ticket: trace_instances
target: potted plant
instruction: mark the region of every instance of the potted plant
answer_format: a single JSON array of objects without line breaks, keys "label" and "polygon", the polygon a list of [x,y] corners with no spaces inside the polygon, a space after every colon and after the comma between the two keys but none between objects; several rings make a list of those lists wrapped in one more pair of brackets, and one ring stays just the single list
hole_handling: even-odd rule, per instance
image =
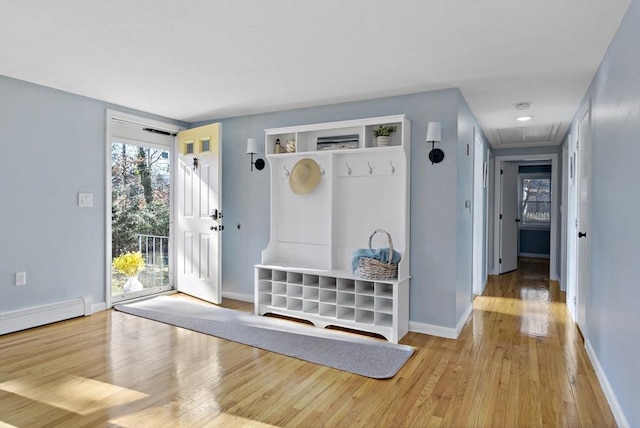
[{"label": "potted plant", "polygon": [[113,260],[113,265],[116,270],[128,277],[127,281],[123,287],[123,292],[125,293],[143,290],[143,284],[138,279],[139,272],[144,268],[145,264],[144,260],[140,252],[128,252],[120,255]]},{"label": "potted plant", "polygon": [[379,147],[384,146],[388,146],[390,142],[390,135],[397,130],[397,127],[392,125],[388,126],[386,125],[382,125],[373,130],[373,135],[376,139],[376,145]]}]

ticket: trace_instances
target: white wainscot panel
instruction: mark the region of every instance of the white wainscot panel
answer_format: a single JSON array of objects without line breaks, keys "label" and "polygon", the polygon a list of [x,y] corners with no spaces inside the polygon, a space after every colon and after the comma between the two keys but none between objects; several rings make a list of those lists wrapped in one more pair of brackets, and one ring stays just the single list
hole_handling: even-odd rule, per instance
[{"label": "white wainscot panel", "polygon": [[295,194],[289,187],[288,179],[277,180],[279,198],[277,202],[279,206],[278,213],[278,242],[303,243],[321,245],[331,245],[331,203],[330,184],[328,180],[322,179],[316,188],[310,193],[303,195]]}]

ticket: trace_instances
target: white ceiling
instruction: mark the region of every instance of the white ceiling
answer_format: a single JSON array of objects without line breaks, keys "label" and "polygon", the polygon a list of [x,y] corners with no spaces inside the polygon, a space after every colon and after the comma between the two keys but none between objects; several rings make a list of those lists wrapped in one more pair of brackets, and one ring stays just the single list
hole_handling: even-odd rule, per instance
[{"label": "white ceiling", "polygon": [[[329,0],[128,0],[0,0],[0,74],[168,117],[190,122],[454,87],[458,86],[494,147],[559,144],[631,0]],[[503,136],[527,134],[500,129],[520,126],[555,127],[555,135],[542,141],[510,139]],[[524,126],[516,120],[515,104],[522,101],[533,103],[527,113],[535,117]]]}]

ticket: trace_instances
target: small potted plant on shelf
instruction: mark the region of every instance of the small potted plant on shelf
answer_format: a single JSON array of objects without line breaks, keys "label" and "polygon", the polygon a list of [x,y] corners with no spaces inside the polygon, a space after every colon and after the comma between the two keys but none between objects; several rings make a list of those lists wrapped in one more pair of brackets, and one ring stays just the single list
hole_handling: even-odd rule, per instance
[{"label": "small potted plant on shelf", "polygon": [[397,126],[390,125],[392,126],[382,125],[373,130],[373,135],[376,139],[376,145],[379,147],[385,146],[389,146],[390,140],[390,135],[397,130]]}]

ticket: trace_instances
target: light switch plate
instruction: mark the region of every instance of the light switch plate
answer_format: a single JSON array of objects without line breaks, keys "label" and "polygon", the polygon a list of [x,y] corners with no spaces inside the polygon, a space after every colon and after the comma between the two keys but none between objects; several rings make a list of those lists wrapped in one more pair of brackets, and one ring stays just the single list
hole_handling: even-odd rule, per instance
[{"label": "light switch plate", "polygon": [[93,207],[93,194],[91,193],[78,193],[78,206],[81,207]]}]

